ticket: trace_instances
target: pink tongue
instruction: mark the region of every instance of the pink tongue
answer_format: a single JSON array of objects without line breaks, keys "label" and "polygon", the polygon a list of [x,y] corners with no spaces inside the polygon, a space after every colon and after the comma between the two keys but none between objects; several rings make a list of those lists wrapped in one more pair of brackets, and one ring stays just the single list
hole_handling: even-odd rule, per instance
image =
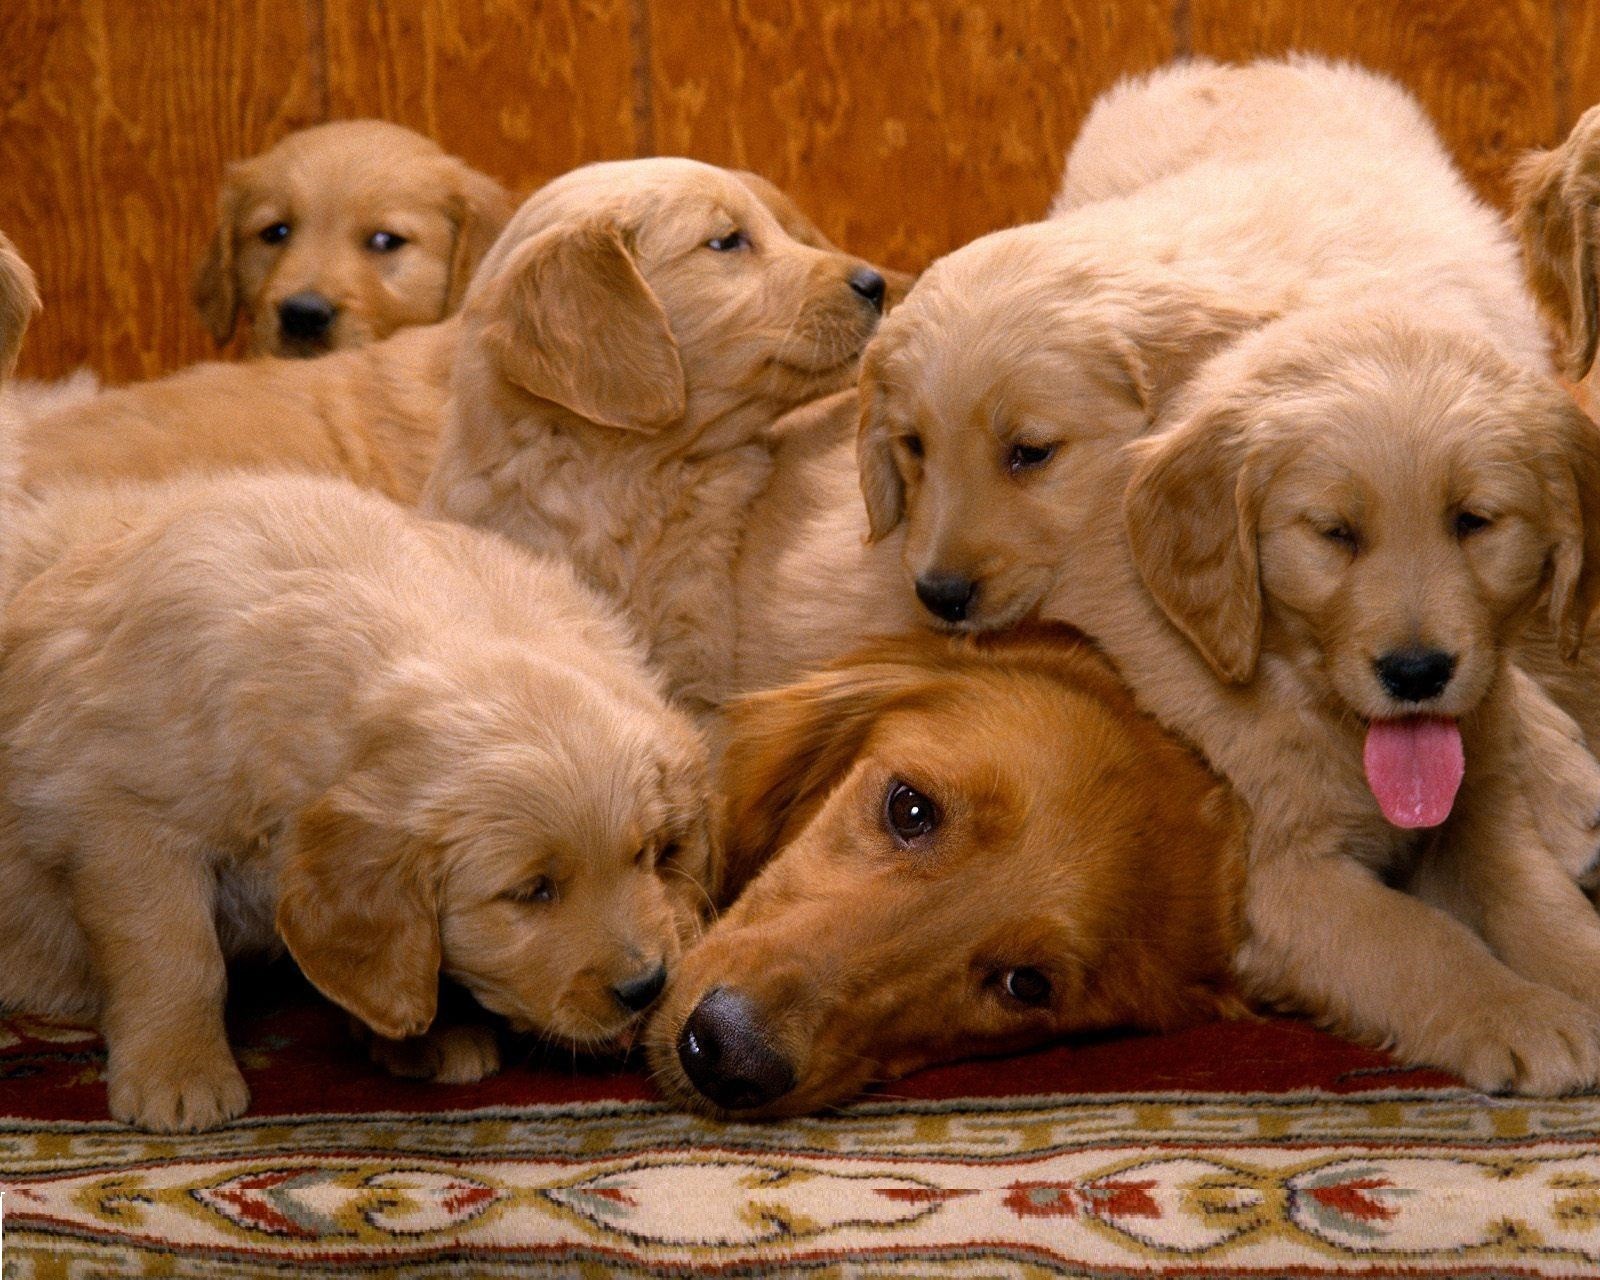
[{"label": "pink tongue", "polygon": [[1371,721],[1365,741],[1363,761],[1368,784],[1389,823],[1402,828],[1425,828],[1439,825],[1448,817],[1464,773],[1464,751],[1456,721],[1435,716]]}]

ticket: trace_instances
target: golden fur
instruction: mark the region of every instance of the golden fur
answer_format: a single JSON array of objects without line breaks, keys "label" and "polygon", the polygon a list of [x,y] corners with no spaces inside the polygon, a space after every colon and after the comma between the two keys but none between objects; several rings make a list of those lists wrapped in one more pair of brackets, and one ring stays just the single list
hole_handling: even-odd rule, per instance
[{"label": "golden fur", "polygon": [[[220,346],[230,341],[241,313],[248,320],[250,353],[305,357],[379,340],[404,327],[436,323],[457,309],[474,269],[510,217],[515,204],[502,186],[411,130],[375,119],[327,123],[292,133],[264,153],[228,166],[218,201],[218,224],[195,279],[195,300],[207,327]],[[326,328],[313,334],[285,331],[281,309],[289,298],[325,305],[330,317]]]},{"label": "golden fur", "polygon": [[154,1130],[199,1129],[240,1114],[248,1098],[222,1029],[226,957],[285,946],[317,988],[392,1045],[378,1055],[397,1068],[461,1080],[496,1067],[491,1040],[434,1020],[441,973],[518,1027],[579,1046],[607,1046],[636,1022],[619,988],[672,965],[695,930],[711,869],[704,748],[690,723],[667,705],[618,617],[559,564],[538,562],[488,536],[412,516],[341,481],[261,475],[121,488],[72,487],[14,512],[28,581],[8,603],[0,636],[0,758],[7,788],[0,814],[0,1004],[97,1020],[108,1042],[111,1114]]},{"label": "golden fur", "polygon": [[[700,1109],[742,1116],[805,1113],[845,1100],[869,1081],[891,1079],[932,1061],[1018,1049],[1071,1031],[1118,1026],[1164,1029],[1238,1010],[1228,971],[1239,936],[1243,822],[1226,789],[1197,759],[1139,713],[1107,664],[1083,640],[1051,630],[974,641],[922,634],[869,645],[807,680],[732,704],[726,757],[728,890],[751,881],[683,964],[645,1035],[652,1069],[669,1098]],[[937,808],[938,822],[908,841],[891,827],[891,795],[906,784]],[[1005,984],[1019,970],[1048,984],[1017,996]],[[702,1000],[714,991],[726,1011],[711,1024]]]},{"label": "golden fur", "polygon": [[[1592,1083],[1600,1066],[1595,1017],[1546,957],[1497,959],[1459,922],[1376,878],[1401,866],[1417,841],[1386,824],[1362,778],[1358,715],[1372,713],[1330,694],[1314,625],[1275,631],[1285,612],[1243,589],[1222,593],[1210,573],[1254,564],[1255,543],[1239,526],[1204,543],[1185,542],[1173,520],[1231,522],[1236,491],[1224,466],[1204,490],[1178,483],[1131,497],[1126,530],[1118,501],[1134,469],[1128,443],[1169,425],[1196,366],[1237,340],[1209,370],[1220,398],[1313,443],[1336,424],[1373,444],[1417,407],[1415,427],[1455,442],[1495,423],[1499,462],[1520,494],[1571,493],[1592,447],[1544,370],[1548,351],[1502,227],[1468,192],[1415,105],[1386,80],[1304,59],[1227,69],[1198,63],[1158,74],[1121,92],[1129,129],[1103,117],[1070,159],[1065,186],[1111,197],[1067,208],[1054,222],[988,237],[934,265],[889,320],[864,361],[860,461],[873,535],[903,535],[902,565],[911,582],[949,575],[974,585],[960,628],[1000,628],[1036,610],[1082,627],[1104,645],[1147,710],[1200,747],[1252,810],[1247,978],[1259,989],[1295,997],[1359,1036],[1391,1042],[1405,1058],[1452,1067],[1475,1085],[1554,1093]],[[1545,557],[1561,556],[1561,620],[1581,625],[1589,580],[1583,535],[1555,501],[1529,506],[1519,554],[1470,637],[1482,659],[1460,709],[1481,705],[1470,786],[1439,867],[1529,878],[1570,908],[1571,891],[1550,852],[1575,869],[1594,859],[1594,761],[1576,747],[1574,726],[1529,683],[1504,674],[1504,642],[1543,584]],[[1160,123],[1155,156],[1118,177],[1096,140],[1131,135],[1140,121]],[[1393,596],[1363,601],[1373,632],[1408,625]],[[1510,886],[1495,906],[1526,927],[1533,896]],[[1552,929],[1587,955],[1586,932],[1568,911]],[[1189,447],[1217,445],[1190,404]],[[1540,830],[1531,836],[1516,784],[1525,785]],[[1327,369],[1367,394],[1352,406]],[[1416,502],[1460,501],[1419,484]],[[1393,520],[1443,520],[1430,507]],[[1377,358],[1387,340],[1405,359]],[[1415,309],[1379,314],[1390,299]],[[1503,943],[1481,913],[1472,922]]]},{"label": "golden fur", "polygon": [[[460,328],[459,316],[437,324],[404,330],[383,341],[306,361],[266,358],[245,363],[206,363],[155,381],[107,392],[88,404],[44,416],[23,433],[20,463],[24,482],[34,488],[73,476],[153,479],[186,471],[277,468],[343,476],[409,505],[416,501],[438,453]],[[669,225],[678,215],[678,198],[651,178],[662,161],[615,163],[582,171],[581,194],[598,211],[632,202],[640,209],[651,195],[665,200],[658,217]],[[536,227],[544,226],[545,191],[529,199],[522,215],[497,243],[500,262]],[[588,206],[568,200],[560,216],[581,220]],[[804,219],[779,192],[779,215]],[[574,192],[571,180],[546,190]],[[640,217],[654,224],[655,211]]]},{"label": "golden fur", "polygon": [[478,274],[464,309],[452,417],[423,504],[430,511],[504,534],[533,549],[570,558],[585,578],[618,598],[637,623],[673,694],[704,711],[726,696],[734,646],[733,565],[748,506],[768,480],[772,422],[796,405],[847,384],[881,313],[884,280],[857,258],[797,242],[738,176],[695,161],[668,159],[588,166],[552,183],[521,210]]}]

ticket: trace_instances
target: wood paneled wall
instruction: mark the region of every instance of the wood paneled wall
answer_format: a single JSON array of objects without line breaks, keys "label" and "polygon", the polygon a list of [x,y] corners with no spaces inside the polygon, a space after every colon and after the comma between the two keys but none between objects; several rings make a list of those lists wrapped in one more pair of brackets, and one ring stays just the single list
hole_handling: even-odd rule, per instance
[{"label": "wood paneled wall", "polygon": [[47,308],[28,341],[23,372],[50,377],[86,363],[114,381],[151,376],[213,354],[188,297],[191,272],[207,238],[223,164],[263,149],[289,130],[323,120],[375,114],[415,127],[523,192],[585,160],[673,153],[760,170],[793,193],[831,236],[869,258],[910,270],[986,231],[1040,216],[1052,195],[1065,151],[1092,98],[1118,78],[1188,53],[1237,58],[1298,48],[1357,59],[1393,73],[1422,96],[1479,189],[1498,200],[1508,160],[1526,146],[1552,144],[1600,93],[1600,5],[1580,0],[668,0],[191,0],[5,0],[0,14],[0,223],[39,273]]}]

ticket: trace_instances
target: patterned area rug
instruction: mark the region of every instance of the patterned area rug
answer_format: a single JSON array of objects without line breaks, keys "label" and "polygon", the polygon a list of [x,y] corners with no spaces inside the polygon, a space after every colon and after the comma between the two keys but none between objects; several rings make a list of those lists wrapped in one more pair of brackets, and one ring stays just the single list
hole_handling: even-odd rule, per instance
[{"label": "patterned area rug", "polygon": [[241,1009],[234,1034],[254,1101],[245,1121],[212,1134],[174,1139],[140,1134],[106,1121],[99,1041],[84,1029],[24,1017],[0,1021],[0,1163],[6,1280],[142,1275],[179,1277],[742,1276],[1564,1276],[1600,1274],[1600,1097],[1534,1102],[1484,1097],[1288,1021],[1214,1026],[1179,1035],[1086,1040],[1028,1056],[933,1069],[827,1117],[781,1124],[717,1125],[662,1107],[635,1071],[525,1062],[478,1086],[445,1088],[389,1081],[369,1067],[334,1012],[299,992]]}]

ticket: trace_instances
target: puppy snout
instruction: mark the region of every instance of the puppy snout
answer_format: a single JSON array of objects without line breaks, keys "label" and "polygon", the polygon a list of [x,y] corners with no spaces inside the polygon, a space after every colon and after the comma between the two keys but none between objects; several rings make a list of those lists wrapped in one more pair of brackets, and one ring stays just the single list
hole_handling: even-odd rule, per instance
[{"label": "puppy snout", "polygon": [[725,1110],[745,1110],[765,1105],[791,1091],[796,1083],[792,1065],[768,1042],[749,1001],[737,992],[718,987],[707,994],[688,1017],[678,1040],[678,1056],[686,1075],[700,1093]]},{"label": "puppy snout", "polygon": [[317,340],[325,336],[337,314],[337,308],[327,298],[313,291],[306,291],[289,296],[278,307],[280,327],[286,336],[303,341]]},{"label": "puppy snout", "polygon": [[665,963],[658,963],[654,968],[635,975],[612,986],[611,991],[618,1004],[627,1012],[636,1013],[648,1008],[658,997],[666,985],[668,974]]},{"label": "puppy snout", "polygon": [[1446,687],[1453,675],[1457,664],[1456,656],[1441,650],[1408,647],[1387,652],[1373,661],[1374,668],[1385,689],[1396,699],[1409,702],[1422,702],[1438,696]]},{"label": "puppy snout", "polygon": [[945,621],[958,622],[966,618],[977,592],[977,583],[960,575],[930,573],[917,578],[915,588],[918,598],[931,613]]},{"label": "puppy snout", "polygon": [[849,284],[852,290],[863,299],[879,313],[883,312],[887,289],[885,278],[872,268],[863,266],[853,271],[849,278]]}]

